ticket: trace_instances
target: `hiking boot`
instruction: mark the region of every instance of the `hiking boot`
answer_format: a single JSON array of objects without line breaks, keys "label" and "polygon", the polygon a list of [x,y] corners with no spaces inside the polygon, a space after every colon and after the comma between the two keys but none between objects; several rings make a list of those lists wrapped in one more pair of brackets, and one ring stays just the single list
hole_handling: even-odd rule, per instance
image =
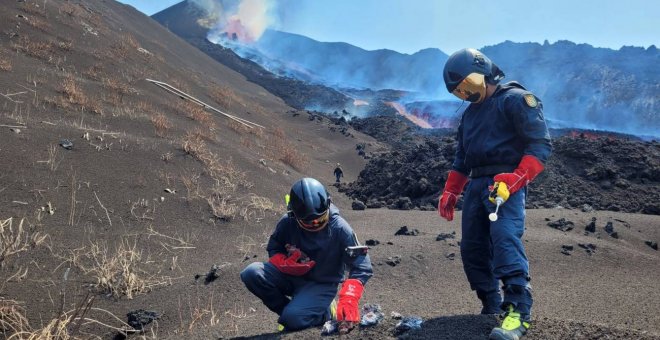
[{"label": "hiking boot", "polygon": [[280,332],[284,332],[285,330],[285,326],[281,324],[278,323],[277,326],[277,331]]},{"label": "hiking boot", "polygon": [[530,326],[530,323],[522,318],[520,313],[514,311],[513,306],[508,306],[508,310],[505,314],[501,326],[494,328],[490,334],[489,339],[494,340],[520,340],[526,333]]}]

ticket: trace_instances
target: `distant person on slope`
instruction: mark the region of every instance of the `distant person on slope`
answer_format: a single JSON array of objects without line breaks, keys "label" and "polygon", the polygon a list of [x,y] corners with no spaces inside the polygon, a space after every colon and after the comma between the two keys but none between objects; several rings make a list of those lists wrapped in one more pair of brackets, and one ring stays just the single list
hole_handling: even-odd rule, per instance
[{"label": "distant person on slope", "polygon": [[[334,316],[339,323],[339,329],[347,331],[354,327],[360,320],[358,305],[365,285],[372,275],[372,266],[365,248],[349,248],[359,246],[357,238],[349,224],[339,214],[339,210],[331,202],[326,189],[320,182],[311,178],[304,178],[292,184],[287,205],[288,213],[280,219],[268,242],[267,249],[270,258],[268,262],[256,262],[251,264],[241,272],[241,279],[249,290],[260,299],[272,311],[278,314],[279,330],[298,330],[320,325]],[[336,307],[333,301],[340,283],[339,298]],[[348,278],[343,277],[348,268]]]},{"label": "distant person on slope", "polygon": [[[452,220],[457,197],[461,194],[470,177],[463,200],[461,253],[465,272],[471,287],[482,302],[481,314],[494,314],[505,311],[502,325],[492,330],[489,339],[518,339],[525,335],[530,325],[532,301],[528,260],[523,246],[522,237],[524,231],[526,187],[543,169],[552,149],[550,138],[543,114],[541,101],[516,81],[498,85],[504,74],[487,56],[474,49],[462,49],[449,57],[445,65],[443,75],[447,90],[459,98],[471,102],[463,114],[458,128],[456,156],[439,200],[438,211],[441,217]],[[494,222],[489,221],[488,214],[495,212],[496,205],[488,198],[495,183],[504,183],[510,195],[499,208],[499,218]],[[503,283],[503,299],[499,287],[499,280]]]},{"label": "distant person on slope", "polygon": [[340,178],[343,177],[343,171],[340,165],[340,163],[338,163],[337,162],[336,167],[334,170],[334,174],[336,178],[336,183],[340,183]]}]

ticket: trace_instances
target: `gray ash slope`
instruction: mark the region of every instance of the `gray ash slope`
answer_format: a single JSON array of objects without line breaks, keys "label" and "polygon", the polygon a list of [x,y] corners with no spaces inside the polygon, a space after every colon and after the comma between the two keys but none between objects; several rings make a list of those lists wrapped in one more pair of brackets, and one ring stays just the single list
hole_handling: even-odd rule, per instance
[{"label": "gray ash slope", "polygon": [[[660,143],[656,141],[642,141],[623,135],[588,133],[557,131],[552,130],[554,152],[546,165],[546,169],[529,187],[528,208],[581,208],[586,204],[598,210],[633,212],[660,215]],[[339,189],[351,197],[364,203],[369,208],[388,207],[394,209],[412,209],[431,210],[436,208],[438,198],[454,159],[456,145],[455,132],[442,130],[420,134],[419,130],[395,118],[380,117],[357,121],[351,124],[357,129],[394,146],[390,152],[374,155],[355,182],[343,185]]]}]

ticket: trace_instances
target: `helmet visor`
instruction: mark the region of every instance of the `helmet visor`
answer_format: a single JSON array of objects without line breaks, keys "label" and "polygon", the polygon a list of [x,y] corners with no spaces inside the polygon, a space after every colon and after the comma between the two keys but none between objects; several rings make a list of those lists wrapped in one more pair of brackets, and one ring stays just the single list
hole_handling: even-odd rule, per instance
[{"label": "helmet visor", "polygon": [[310,231],[318,231],[322,229],[327,225],[329,218],[329,210],[325,210],[327,211],[318,216],[315,216],[304,219],[297,219],[299,226],[304,229]]},{"label": "helmet visor", "polygon": [[471,73],[460,82],[456,88],[452,93],[458,98],[472,102],[480,102],[485,96],[486,90],[486,86],[485,77],[483,74],[475,73]]}]

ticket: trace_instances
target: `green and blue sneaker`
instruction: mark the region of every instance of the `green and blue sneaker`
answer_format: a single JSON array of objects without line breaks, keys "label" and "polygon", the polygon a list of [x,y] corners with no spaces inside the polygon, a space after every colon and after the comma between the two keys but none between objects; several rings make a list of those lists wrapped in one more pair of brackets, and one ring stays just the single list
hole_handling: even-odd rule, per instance
[{"label": "green and blue sneaker", "polygon": [[508,306],[508,311],[507,311],[500,327],[494,328],[490,334],[489,339],[494,340],[519,340],[526,334],[530,326],[529,322],[522,319],[520,313],[514,311],[513,306]]}]

